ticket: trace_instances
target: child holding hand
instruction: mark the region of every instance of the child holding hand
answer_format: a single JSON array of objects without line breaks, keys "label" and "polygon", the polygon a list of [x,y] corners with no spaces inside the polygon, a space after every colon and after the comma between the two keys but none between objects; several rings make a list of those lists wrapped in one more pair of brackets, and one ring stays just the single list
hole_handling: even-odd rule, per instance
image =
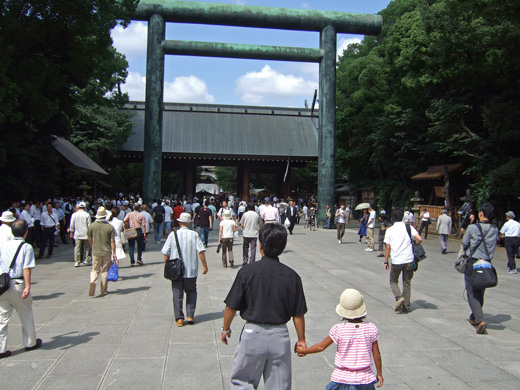
[{"label": "child holding hand", "polygon": [[[338,346],[334,362],[336,367],[331,376],[331,382],[327,385],[326,390],[374,390],[376,382],[379,389],[383,384],[381,356],[378,345],[378,329],[373,323],[363,322],[367,312],[363,297],[356,289],[347,289],[341,294],[340,301],[336,308],[336,312],[346,321],[332,327],[327,338],[321,342],[308,348],[296,347],[295,352],[300,356],[321,352],[334,343]],[[372,359],[376,365],[377,377],[371,369]]]}]

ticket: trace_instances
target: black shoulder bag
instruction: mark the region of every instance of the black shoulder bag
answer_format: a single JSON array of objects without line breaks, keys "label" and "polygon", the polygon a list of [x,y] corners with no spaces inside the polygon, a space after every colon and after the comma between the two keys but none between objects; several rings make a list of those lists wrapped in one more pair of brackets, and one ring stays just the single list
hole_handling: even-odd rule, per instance
[{"label": "black shoulder bag", "polygon": [[473,250],[470,246],[469,250],[469,254],[468,256],[462,248],[460,252],[456,262],[455,263],[455,269],[459,272],[463,274],[465,274],[467,266],[471,257],[483,242],[484,238],[481,227],[479,223],[478,223],[476,224],[481,234],[482,238],[480,242],[476,245],[474,249]]},{"label": "black shoulder bag", "polygon": [[414,257],[414,259],[412,263],[410,263],[411,270],[415,272],[416,271],[418,270],[418,263],[422,260],[426,258],[425,250],[424,249],[422,245],[423,244],[415,245],[414,246],[413,240],[411,234],[411,230],[410,225],[406,224],[406,229],[411,241]]},{"label": "black shoulder bag", "polygon": [[172,259],[168,259],[165,263],[164,272],[164,277],[172,281],[180,280],[184,277],[185,269],[184,264],[182,260],[182,255],[179,244],[177,234],[175,229],[174,231],[175,239],[179,258]]},{"label": "black shoulder bag", "polygon": [[9,272],[14,266],[20,250],[24,243],[23,241],[19,246],[16,252],[10,265],[9,270],[5,273],[0,274],[0,295],[1,295],[9,289],[10,285],[10,277]]},{"label": "black shoulder bag", "polygon": [[[481,259],[476,261],[473,265],[471,276],[471,283],[473,287],[479,289],[495,287],[498,283],[498,279],[496,270],[491,263],[491,259],[489,253],[482,230],[479,223],[477,225],[483,237],[484,237],[482,241],[484,245],[485,252],[489,260],[485,260]],[[487,234],[491,231],[492,227],[491,227]]]}]

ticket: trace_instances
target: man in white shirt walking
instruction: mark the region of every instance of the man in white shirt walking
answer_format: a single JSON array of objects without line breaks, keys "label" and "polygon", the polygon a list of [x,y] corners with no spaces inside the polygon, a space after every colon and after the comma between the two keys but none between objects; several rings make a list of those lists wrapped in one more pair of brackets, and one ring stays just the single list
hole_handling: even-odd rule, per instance
[{"label": "man in white shirt walking", "polygon": [[[395,207],[393,211],[392,218],[395,222],[392,227],[388,228],[385,235],[384,241],[386,245],[385,254],[384,266],[387,271],[390,270],[390,285],[396,301],[395,311],[398,312],[402,310],[408,313],[411,309],[411,280],[413,277],[413,271],[410,266],[414,259],[412,236],[419,245],[423,240],[413,226],[409,226],[410,230],[410,236],[408,233],[406,224],[403,222],[396,222],[403,220],[403,209]],[[401,273],[403,274],[402,278],[403,282],[403,291],[399,290],[398,280]],[[389,264],[389,258],[391,258],[391,268]]]},{"label": "man in white shirt walking", "polygon": [[248,211],[244,213],[242,217],[240,222],[243,229],[243,265],[250,263],[254,263],[256,259],[256,250],[257,242],[259,231],[262,225],[262,221],[259,215],[254,210],[254,205],[251,201],[248,206]]},{"label": "man in white shirt walking", "polygon": [[70,237],[74,239],[75,247],[74,253],[75,267],[79,267],[82,259],[85,265],[91,265],[91,248],[88,239],[88,229],[91,223],[91,216],[85,211],[86,207],[86,202],[80,202],[78,206],[79,208],[71,217],[71,221],[69,230],[70,232]]},{"label": "man in white shirt walking", "polygon": [[49,246],[47,258],[51,257],[53,253],[54,244],[55,240],[55,235],[59,233],[60,225],[58,216],[56,212],[53,208],[52,202],[48,202],[46,205],[46,209],[41,215],[41,227],[42,237],[40,249],[39,254],[35,259],[39,259],[43,257],[47,243]]},{"label": "man in white shirt walking", "polygon": [[520,242],[520,223],[515,220],[515,215],[513,211],[507,211],[506,216],[507,222],[503,225],[500,231],[500,237],[504,237],[504,243],[507,255],[508,261],[507,267],[507,271],[514,274],[518,273],[516,268],[515,255],[517,254]]},{"label": "man in white shirt walking", "polygon": [[375,251],[374,250],[375,242],[374,237],[374,233],[376,218],[376,212],[374,208],[373,204],[370,204],[369,209],[369,219],[367,223],[367,235],[366,239],[368,246],[365,250],[369,252]]}]

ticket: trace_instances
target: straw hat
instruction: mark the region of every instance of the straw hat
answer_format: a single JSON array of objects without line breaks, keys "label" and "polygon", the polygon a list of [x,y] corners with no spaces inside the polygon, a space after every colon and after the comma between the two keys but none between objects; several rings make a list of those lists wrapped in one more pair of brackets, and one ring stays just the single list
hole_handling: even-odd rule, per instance
[{"label": "straw hat", "polygon": [[102,207],[102,206],[98,208],[97,213],[95,217],[97,219],[106,219],[107,214],[106,211],[105,207]]},{"label": "straw hat", "polygon": [[225,210],[223,213],[223,218],[226,219],[231,219],[231,211],[229,210]]},{"label": "straw hat", "polygon": [[11,211],[4,211],[1,216],[0,219],[1,222],[7,223],[14,222],[16,219]]},{"label": "straw hat", "polygon": [[346,319],[354,319],[361,318],[366,316],[367,312],[363,296],[357,290],[353,289],[345,289],[340,297],[340,303],[337,305],[336,310],[337,314]]}]

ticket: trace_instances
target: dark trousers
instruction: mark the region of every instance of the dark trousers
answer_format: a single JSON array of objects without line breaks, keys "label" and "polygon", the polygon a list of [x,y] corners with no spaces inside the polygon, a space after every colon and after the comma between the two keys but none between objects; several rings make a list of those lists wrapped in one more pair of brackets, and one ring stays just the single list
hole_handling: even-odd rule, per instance
[{"label": "dark trousers", "polygon": [[292,233],[296,222],[296,218],[297,217],[293,216],[289,218],[290,224],[289,228],[288,229],[291,235]]},{"label": "dark trousers", "polygon": [[184,293],[186,295],[186,311],[187,317],[193,318],[195,314],[196,305],[197,299],[197,288],[196,284],[197,278],[183,278],[176,281],[172,281],[173,303],[174,313],[176,321],[180,319],[185,319],[183,308]]},{"label": "dark trousers", "polygon": [[40,220],[35,220],[34,223],[34,231],[33,229],[34,235],[34,243],[39,247],[41,246],[42,236],[42,232],[40,222]]},{"label": "dark trousers", "polygon": [[255,237],[243,237],[243,264],[255,262],[256,258],[256,254],[257,238]]},{"label": "dark trousers", "polygon": [[422,221],[419,231],[419,234],[420,236],[424,228],[425,230],[425,238],[427,238],[428,234],[429,221]]},{"label": "dark trousers", "polygon": [[484,321],[483,307],[484,301],[485,288],[473,288],[471,281],[471,276],[473,268],[473,264],[478,260],[475,259],[470,259],[466,268],[465,277],[465,286],[467,294],[468,303],[471,310],[470,319],[475,320],[477,324]]},{"label": "dark trousers", "polygon": [[48,254],[50,257],[53,253],[53,251],[55,239],[55,234],[56,228],[54,227],[47,227],[49,228],[44,228],[42,232],[42,236],[40,246],[39,256],[42,257],[44,254],[47,244],[49,245]]},{"label": "dark trousers", "polygon": [[344,235],[345,231],[345,223],[338,223],[336,224],[337,234],[337,240],[340,241]]},{"label": "dark trousers", "polygon": [[[25,241],[34,247],[35,243],[35,228],[34,226],[30,228],[29,227],[28,231]],[[39,229],[41,229],[40,226]]]},{"label": "dark trousers", "polygon": [[135,264],[134,254],[135,246],[136,241],[137,243],[138,249],[138,253],[137,260],[142,260],[142,254],[144,245],[144,236],[141,229],[140,229],[138,230],[137,231],[137,237],[134,239],[130,239],[128,240],[130,260],[131,264]]},{"label": "dark trousers", "polygon": [[67,229],[65,221],[63,220],[64,219],[60,220],[60,237],[63,244],[68,244],[67,235],[66,229],[67,231]]},{"label": "dark trousers", "polygon": [[508,261],[507,267],[511,270],[516,269],[516,266],[515,257],[519,247],[520,242],[520,238],[516,237],[505,237],[504,244],[505,242],[505,247],[507,255]]}]

